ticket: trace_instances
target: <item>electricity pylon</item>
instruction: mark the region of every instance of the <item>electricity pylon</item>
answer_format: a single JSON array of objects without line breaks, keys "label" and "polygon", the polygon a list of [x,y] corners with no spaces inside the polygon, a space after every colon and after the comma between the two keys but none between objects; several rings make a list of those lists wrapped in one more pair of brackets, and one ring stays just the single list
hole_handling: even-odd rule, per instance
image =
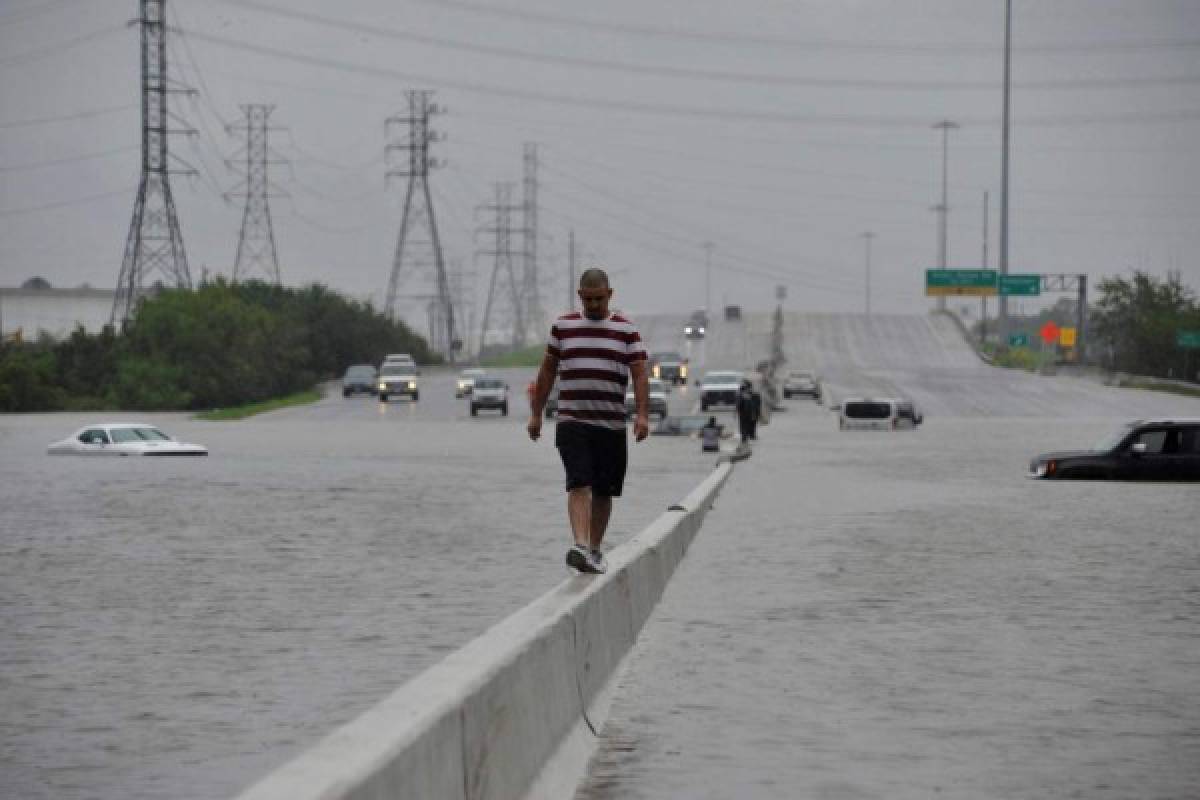
[{"label": "electricity pylon", "polygon": [[493,306],[496,298],[497,281],[507,281],[513,318],[512,335],[512,345],[515,349],[525,343],[525,317],[521,294],[522,287],[513,264],[512,236],[514,232],[512,225],[512,214],[523,210],[523,205],[511,204],[512,183],[494,183],[495,203],[477,206],[477,211],[486,211],[494,213],[494,225],[477,227],[477,233],[493,234],[493,249],[476,251],[478,255],[488,255],[493,257],[493,267],[480,330],[479,349],[481,353],[484,349]]},{"label": "electricity pylon", "polygon": [[[140,9],[141,72],[142,162],[141,175],[110,318],[112,324],[124,327],[134,313],[144,282],[156,270],[161,276],[159,280],[179,288],[191,288],[190,274],[169,181],[169,174],[196,174],[195,170],[168,153],[168,135],[181,133],[192,134],[196,132],[168,111],[168,94],[193,93],[189,88],[169,83],[166,50],[166,0],[141,0]],[[171,158],[183,165],[184,169],[171,169]],[[174,129],[169,127],[172,121],[182,126]]]},{"label": "electricity pylon", "polygon": [[287,163],[286,159],[269,157],[273,154],[268,145],[269,131],[280,129],[269,126],[268,119],[275,106],[262,104],[241,105],[245,118],[244,124],[226,127],[228,133],[245,133],[245,146],[225,163],[231,167],[234,159],[244,158],[245,177],[234,189],[224,195],[226,200],[232,197],[244,197],[246,201],[232,276],[233,283],[246,278],[256,269],[278,286],[281,281],[268,197],[283,195],[269,182],[267,165]]},{"label": "electricity pylon", "polygon": [[[404,177],[408,179],[403,213],[383,312],[390,318],[395,318],[399,285],[403,274],[415,272],[422,263],[413,245],[425,245],[430,249],[435,270],[436,288],[434,295],[441,308],[437,321],[444,330],[444,337],[432,337],[442,345],[451,362],[462,343],[457,334],[455,316],[429,185],[429,170],[442,165],[428,155],[430,144],[443,138],[430,127],[430,117],[444,110],[431,102],[432,90],[411,90],[407,92],[408,112],[406,116],[396,115],[385,120],[385,132],[390,136],[393,125],[407,126],[407,136],[398,142],[389,142],[384,150],[387,157],[398,151],[408,152],[407,168],[388,169],[387,177]],[[418,239],[423,231],[429,239]]]},{"label": "electricity pylon", "polygon": [[525,143],[523,158],[524,166],[523,199],[522,205],[524,246],[523,251],[523,296],[525,307],[523,316],[527,327],[524,333],[541,331],[545,322],[542,308],[538,275],[538,195],[538,156],[536,143]]}]

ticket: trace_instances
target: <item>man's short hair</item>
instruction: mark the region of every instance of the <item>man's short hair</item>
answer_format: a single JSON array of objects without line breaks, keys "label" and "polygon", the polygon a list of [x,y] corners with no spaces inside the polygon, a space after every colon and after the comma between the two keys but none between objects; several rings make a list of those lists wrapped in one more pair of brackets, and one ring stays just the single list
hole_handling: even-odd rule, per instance
[{"label": "man's short hair", "polygon": [[582,273],[579,280],[579,289],[585,289],[610,288],[607,274],[603,269],[597,268],[589,268]]}]

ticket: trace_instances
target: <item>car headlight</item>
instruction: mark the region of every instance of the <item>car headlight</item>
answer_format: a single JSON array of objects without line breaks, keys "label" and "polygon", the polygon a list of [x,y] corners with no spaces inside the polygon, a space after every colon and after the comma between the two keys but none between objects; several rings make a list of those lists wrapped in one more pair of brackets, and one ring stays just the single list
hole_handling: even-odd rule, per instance
[{"label": "car headlight", "polygon": [[681,365],[679,368],[679,373],[681,377],[686,378],[688,374],[688,369],[686,365]]},{"label": "car headlight", "polygon": [[657,378],[661,378],[661,367],[657,364],[652,367],[652,373],[653,377]]},{"label": "car headlight", "polygon": [[384,382],[380,382],[378,385],[378,389],[381,390],[386,390],[388,385]]},{"label": "car headlight", "polygon": [[411,390],[415,390],[417,386],[415,382],[409,382],[407,387]]},{"label": "car headlight", "polygon": [[698,331],[700,334],[704,334],[705,333],[705,329],[702,325],[698,330]]},{"label": "car headlight", "polygon": [[1055,471],[1056,463],[1052,460],[1047,461],[1039,461],[1035,463],[1032,471],[1034,476],[1039,478],[1051,475]]}]

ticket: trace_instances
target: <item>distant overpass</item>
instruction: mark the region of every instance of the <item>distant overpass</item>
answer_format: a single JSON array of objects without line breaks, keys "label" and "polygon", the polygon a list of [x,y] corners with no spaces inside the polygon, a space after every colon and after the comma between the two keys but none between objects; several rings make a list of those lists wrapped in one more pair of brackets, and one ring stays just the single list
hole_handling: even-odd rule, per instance
[{"label": "distant overpass", "polygon": [[[954,321],[942,315],[905,315],[789,312],[784,314],[784,353],[788,360],[784,369],[815,369],[821,376],[831,403],[849,395],[906,396],[915,400],[928,415],[972,417],[1128,416],[1130,389],[1099,389],[1095,382],[1083,378],[1035,375],[1021,370],[992,367],[981,361]],[[734,322],[713,315],[705,340],[686,340],[682,331],[689,314],[634,316],[649,350],[675,350],[690,358],[696,378],[707,369],[750,369],[768,354],[772,321],[771,313],[751,313]],[[1178,401],[1166,394],[1139,400],[1139,408],[1148,404],[1168,416],[1178,408]]]}]

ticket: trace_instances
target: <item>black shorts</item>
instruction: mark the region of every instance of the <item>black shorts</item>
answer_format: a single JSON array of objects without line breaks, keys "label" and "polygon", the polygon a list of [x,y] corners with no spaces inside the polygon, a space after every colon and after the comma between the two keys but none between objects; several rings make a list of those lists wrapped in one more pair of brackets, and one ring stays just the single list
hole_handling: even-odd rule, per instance
[{"label": "black shorts", "polygon": [[564,420],[556,424],[555,442],[565,469],[567,491],[585,486],[590,487],[595,495],[616,497],[621,495],[627,462],[627,441],[625,429],[615,430],[572,420]]}]

